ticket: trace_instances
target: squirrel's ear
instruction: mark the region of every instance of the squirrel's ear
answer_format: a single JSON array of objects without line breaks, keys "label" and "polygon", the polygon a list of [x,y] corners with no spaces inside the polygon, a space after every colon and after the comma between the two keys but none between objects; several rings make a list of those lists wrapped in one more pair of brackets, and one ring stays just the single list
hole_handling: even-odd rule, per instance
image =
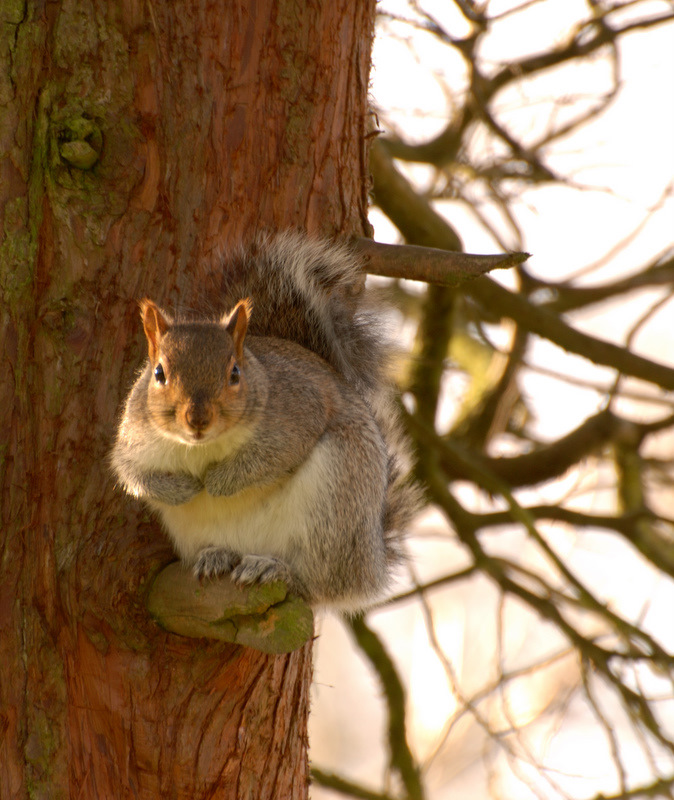
[{"label": "squirrel's ear", "polygon": [[141,316],[146,337],[148,342],[149,356],[154,361],[158,352],[160,339],[166,332],[170,326],[171,320],[159,308],[154,302],[148,299],[144,299],[140,304],[141,310]]},{"label": "squirrel's ear", "polygon": [[252,310],[252,302],[250,297],[239,301],[231,312],[223,317],[221,322],[233,338],[237,359],[241,361],[243,356],[243,344]]}]

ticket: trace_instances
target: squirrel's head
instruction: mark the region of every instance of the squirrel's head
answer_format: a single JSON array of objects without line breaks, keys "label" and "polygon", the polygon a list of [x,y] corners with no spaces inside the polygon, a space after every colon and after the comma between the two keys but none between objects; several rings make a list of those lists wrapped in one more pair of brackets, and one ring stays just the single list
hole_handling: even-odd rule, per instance
[{"label": "squirrel's head", "polygon": [[233,310],[217,321],[174,321],[152,301],[147,299],[141,302],[141,315],[147,340],[151,374],[148,386],[148,410],[152,420],[163,435],[186,444],[199,444],[211,442],[240,422],[246,409],[247,387],[244,341],[252,308],[252,302],[248,298],[237,303]]}]

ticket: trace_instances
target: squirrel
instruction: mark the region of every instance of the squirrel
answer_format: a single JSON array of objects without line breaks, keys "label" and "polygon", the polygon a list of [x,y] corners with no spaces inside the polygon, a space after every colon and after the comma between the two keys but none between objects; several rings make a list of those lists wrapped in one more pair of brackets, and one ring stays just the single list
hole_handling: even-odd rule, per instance
[{"label": "squirrel", "polygon": [[418,502],[418,490],[409,478],[409,450],[399,427],[384,374],[387,358],[381,322],[361,301],[364,276],[359,260],[348,245],[312,239],[293,231],[270,236],[260,236],[252,247],[238,252],[222,270],[221,304],[231,309],[217,320],[174,318],[148,298],[141,302],[141,316],[148,347],[148,360],[128,395],[111,456],[112,466],[123,488],[158,513],[180,557],[202,580],[226,574],[241,585],[281,580],[308,603],[355,612],[384,595],[394,567],[403,560],[402,537]]}]

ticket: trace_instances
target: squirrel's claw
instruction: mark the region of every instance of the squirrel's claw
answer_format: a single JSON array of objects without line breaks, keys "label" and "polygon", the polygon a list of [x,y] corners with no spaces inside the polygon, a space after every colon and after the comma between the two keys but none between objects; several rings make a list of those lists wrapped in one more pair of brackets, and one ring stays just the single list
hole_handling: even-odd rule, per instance
[{"label": "squirrel's claw", "polygon": [[256,555],[249,554],[242,557],[239,562],[231,571],[232,580],[239,584],[266,583],[277,581],[282,581],[289,586],[294,584],[295,580],[288,566],[282,560],[270,556]]},{"label": "squirrel's claw", "polygon": [[216,546],[212,546],[204,548],[200,551],[193,565],[193,573],[201,582],[205,579],[212,578],[232,573],[237,564],[241,561],[241,557],[229,548]]}]

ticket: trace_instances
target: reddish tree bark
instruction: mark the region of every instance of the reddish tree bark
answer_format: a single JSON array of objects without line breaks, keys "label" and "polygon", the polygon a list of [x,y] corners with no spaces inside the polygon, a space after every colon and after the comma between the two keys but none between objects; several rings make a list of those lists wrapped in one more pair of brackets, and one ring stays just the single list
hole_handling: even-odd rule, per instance
[{"label": "reddish tree bark", "polygon": [[174,557],[156,523],[115,488],[106,462],[120,402],[143,356],[136,301],[146,294],[169,306],[194,306],[217,266],[222,249],[265,228],[303,227],[318,234],[366,232],[366,96],[375,0],[184,2],[77,0],[46,3],[6,4],[0,44],[0,198],[3,369],[0,375],[0,454],[2,458],[2,528],[0,535],[0,796],[4,798],[301,798],[307,795],[306,727],[311,666],[311,646],[284,657],[165,633],[147,615],[144,596],[152,577]]}]

